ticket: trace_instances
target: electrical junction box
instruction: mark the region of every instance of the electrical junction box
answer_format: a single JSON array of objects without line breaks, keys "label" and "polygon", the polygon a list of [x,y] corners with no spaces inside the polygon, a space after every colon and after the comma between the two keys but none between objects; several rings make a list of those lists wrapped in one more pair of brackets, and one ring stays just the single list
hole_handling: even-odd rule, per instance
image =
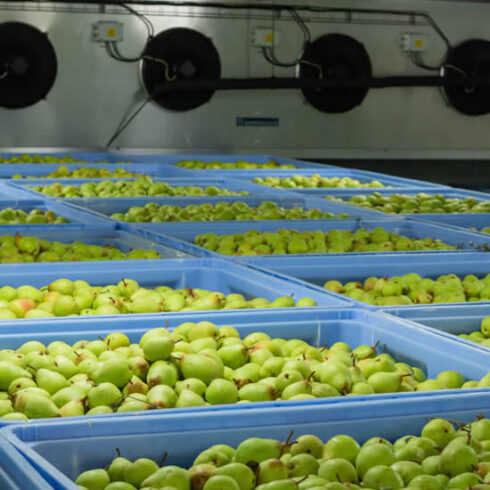
[{"label": "electrical junction box", "polygon": [[426,35],[422,34],[406,33],[401,35],[401,47],[403,51],[408,52],[424,52],[428,50],[428,39]]},{"label": "electrical junction box", "polygon": [[269,27],[258,27],[254,29],[252,39],[254,47],[267,47],[278,46],[280,38],[280,33],[278,29],[274,29]]},{"label": "electrical junction box", "polygon": [[113,21],[100,21],[92,25],[92,42],[119,42],[123,40],[123,25],[121,22]]}]

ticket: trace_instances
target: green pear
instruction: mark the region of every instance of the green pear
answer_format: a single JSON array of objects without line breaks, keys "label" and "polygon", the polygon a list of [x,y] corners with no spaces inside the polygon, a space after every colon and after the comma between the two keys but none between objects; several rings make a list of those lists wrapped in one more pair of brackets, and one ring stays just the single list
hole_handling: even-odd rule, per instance
[{"label": "green pear", "polygon": [[310,454],[303,453],[301,454],[297,454],[291,457],[287,463],[288,475],[290,477],[301,477],[306,476],[312,474],[317,474],[319,468],[319,464],[317,460]]},{"label": "green pear", "polygon": [[275,458],[271,458],[260,462],[258,478],[257,483],[259,484],[268,483],[272,481],[279,480],[288,479],[288,469],[286,465],[280,460]]},{"label": "green pear", "polygon": [[48,418],[61,416],[59,410],[56,406],[52,401],[52,400],[44,396],[34,393],[27,393],[25,399],[23,411],[25,415],[29,418]]},{"label": "green pear", "polygon": [[223,376],[223,367],[210,357],[200,354],[184,354],[181,359],[180,364],[180,368],[184,377],[187,378],[196,378],[201,380],[208,385],[214,379]]},{"label": "green pear", "polygon": [[223,379],[214,379],[209,385],[206,390],[205,395],[206,401],[212,405],[235,403],[239,397],[239,393],[234,383],[230,381]]},{"label": "green pear", "polygon": [[118,388],[114,384],[105,382],[91,388],[87,394],[87,399],[89,408],[92,409],[99,406],[110,406],[120,401],[122,397],[122,395]]},{"label": "green pear", "polygon": [[232,477],[225,475],[212,475],[206,482],[203,487],[203,490],[240,490],[240,486],[238,484]]},{"label": "green pear", "polygon": [[282,443],[272,439],[263,439],[255,437],[252,437],[241,442],[237,448],[233,460],[236,462],[246,464],[250,461],[255,461],[259,463],[267,459],[277,458],[280,456],[282,449]]},{"label": "green pear", "polygon": [[176,409],[177,408],[189,407],[194,406],[205,406],[205,401],[198,395],[190,390],[184,389],[180,394],[175,404]]},{"label": "green pear", "polygon": [[137,488],[149,477],[155,473],[159,469],[158,465],[155,461],[145,458],[141,458],[134,461],[134,462],[124,466],[123,476],[123,480],[128,483],[129,483]]},{"label": "green pear", "polygon": [[36,373],[36,380],[38,387],[45,390],[52,395],[61,389],[69,386],[69,383],[65,377],[57,372],[51,371],[47,369],[39,369]]},{"label": "green pear", "polygon": [[19,378],[31,378],[29,372],[11,362],[5,361],[0,361],[0,390],[5,391],[7,390],[11,382]]},{"label": "green pear", "polygon": [[76,400],[72,400],[68,402],[60,408],[59,407],[59,412],[60,416],[64,417],[71,416],[81,416],[85,414],[85,406],[83,401],[78,399]]},{"label": "green pear", "polygon": [[246,465],[242,463],[236,463],[232,462],[219,467],[215,471],[217,475],[225,475],[230,477],[234,479],[239,486],[240,490],[252,490],[255,486],[255,475],[251,468]]},{"label": "green pear", "polygon": [[127,467],[131,464],[131,461],[120,456],[113,460],[106,470],[109,476],[111,482],[118,481],[124,481],[124,472]]},{"label": "green pear", "polygon": [[109,476],[105,470],[101,469],[96,469],[83,472],[77,478],[75,482],[78,486],[85,487],[90,490],[104,490],[110,482]]},{"label": "green pear", "polygon": [[404,485],[402,478],[396,471],[388,466],[382,465],[377,465],[370,468],[363,477],[363,486],[369,488],[376,490],[379,490],[383,488],[389,487],[393,490],[401,489]]},{"label": "green pear", "polygon": [[328,440],[324,447],[322,457],[326,459],[343,458],[355,465],[356,459],[360,450],[359,444],[352,437],[345,435],[336,435]]},{"label": "green pear", "polygon": [[179,374],[177,369],[174,365],[169,362],[165,361],[155,361],[150,367],[147,374],[146,380],[149,387],[151,387],[162,384],[172,387],[176,385],[178,378]]},{"label": "green pear", "polygon": [[173,408],[177,401],[177,396],[174,390],[170,387],[166,385],[155,385],[147,394],[147,399],[150,404],[155,407],[160,408]]},{"label": "green pear", "polygon": [[127,359],[119,358],[114,358],[101,363],[95,369],[92,376],[93,381],[98,384],[105,383],[111,383],[120,388],[121,388],[128,383],[132,376],[132,372],[130,368],[130,365]]},{"label": "green pear", "polygon": [[174,466],[166,466],[159,469],[145,480],[141,483],[141,488],[152,487],[159,488],[168,487],[172,487],[178,490],[190,490],[190,478],[187,470]]}]

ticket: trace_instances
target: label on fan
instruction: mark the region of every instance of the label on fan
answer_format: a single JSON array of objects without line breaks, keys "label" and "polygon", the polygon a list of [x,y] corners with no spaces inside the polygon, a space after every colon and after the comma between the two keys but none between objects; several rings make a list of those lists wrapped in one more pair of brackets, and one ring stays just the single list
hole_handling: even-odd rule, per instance
[{"label": "label on fan", "polygon": [[241,127],[279,127],[279,118],[261,117],[236,117],[236,126]]}]

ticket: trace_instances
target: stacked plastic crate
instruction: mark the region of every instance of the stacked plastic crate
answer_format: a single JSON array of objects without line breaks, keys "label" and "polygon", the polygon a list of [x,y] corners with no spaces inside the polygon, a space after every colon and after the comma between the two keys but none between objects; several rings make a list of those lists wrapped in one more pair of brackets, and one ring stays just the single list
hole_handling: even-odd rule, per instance
[{"label": "stacked plastic crate", "polygon": [[[487,484],[490,424],[463,425],[490,415],[490,352],[484,341],[490,296],[488,247],[490,235],[478,231],[490,226],[484,195],[386,175],[267,156],[151,156],[115,154],[75,154],[34,157],[4,154],[0,160],[0,263],[0,488],[105,488],[109,490],[143,488],[268,490],[320,488],[463,488]],[[442,444],[435,433],[432,448],[401,451],[423,428],[429,417],[445,419],[438,424],[452,435]],[[372,437],[386,438],[384,455],[363,458]],[[367,444],[360,449],[353,441],[336,446],[338,433]],[[114,471],[105,471],[119,453],[125,458]],[[103,363],[115,361],[120,374],[107,373]],[[453,434],[446,424],[463,423]],[[107,401],[103,386],[117,396]],[[424,461],[437,455],[439,467]],[[51,384],[41,379],[57,372]],[[272,443],[249,438],[273,438]],[[307,433],[321,438],[300,439]],[[138,458],[149,458],[131,467]]]}]

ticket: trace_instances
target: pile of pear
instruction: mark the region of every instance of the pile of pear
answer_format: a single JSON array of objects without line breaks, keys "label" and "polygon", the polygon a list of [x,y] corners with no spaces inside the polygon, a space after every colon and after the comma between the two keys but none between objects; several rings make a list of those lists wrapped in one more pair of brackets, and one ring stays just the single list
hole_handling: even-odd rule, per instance
[{"label": "pile of pear", "polygon": [[[58,156],[54,155],[50,155],[30,154],[26,153],[19,155],[13,155],[9,157],[0,157],[0,163],[7,164],[32,164],[36,163],[59,164],[63,163],[65,164],[86,163],[90,163],[80,158],[74,158],[69,155]],[[104,162],[93,162],[96,163],[107,163],[109,162]]]},{"label": "pile of pear", "polygon": [[399,490],[404,488],[430,490],[463,489],[490,490],[490,420],[483,418],[457,426],[444,418],[434,418],[426,423],[417,435],[405,435],[392,442],[380,435],[363,442],[345,434],[337,434],[323,442],[317,435],[305,434],[292,441],[293,432],[284,441],[259,437],[251,437],[242,441],[235,447],[219,442],[188,458],[194,462],[188,467],[165,464],[167,457],[172,459],[172,449],[162,444],[163,457],[156,461],[146,458],[131,460],[116,450],[117,455],[106,467],[87,470],[77,477],[76,483],[83,490],[134,490],[142,488],[186,490],[327,490],[384,489]]},{"label": "pile of pear", "polygon": [[0,210],[0,225],[28,225],[51,224],[59,224],[68,223],[67,219],[58,215],[52,211],[45,211],[35,208],[27,212],[21,209],[15,209],[10,207],[8,208],[4,208]]},{"label": "pile of pear", "polygon": [[23,236],[18,234],[14,236],[10,235],[0,236],[0,263],[15,263],[85,261],[122,260],[156,259],[161,258],[161,254],[154,250],[134,249],[126,253],[113,246],[109,246],[89,245],[85,243],[77,241],[65,244],[57,241],[51,241],[32,236]]},{"label": "pile of pear", "polygon": [[380,188],[389,187],[376,180],[365,182],[348,177],[324,177],[318,174],[314,174],[310,176],[300,175],[296,175],[289,177],[278,177],[268,176],[263,178],[257,177],[253,179],[254,183],[271,187],[280,188],[302,189],[307,188]]},{"label": "pile of pear", "polygon": [[141,177],[145,175],[138,173],[128,171],[123,168],[119,167],[113,170],[108,168],[90,167],[82,167],[71,170],[68,167],[61,165],[56,170],[43,175],[30,175],[16,174],[12,175],[12,179],[26,179],[24,178],[36,179],[47,178],[45,179],[68,178],[82,178],[86,179],[93,178],[126,178]]},{"label": "pile of pear", "polygon": [[415,195],[395,194],[385,196],[377,192],[369,195],[357,195],[345,200],[329,196],[325,199],[333,200],[387,213],[404,214],[410,214],[419,213],[423,214],[432,213],[446,214],[451,213],[490,213],[490,201],[483,201],[470,197],[464,199],[456,198],[447,198],[440,194],[435,194],[419,193]]},{"label": "pile of pear", "polygon": [[248,300],[241,294],[235,293],[225,294],[197,288],[174,289],[164,285],[151,289],[142,287],[133,279],[122,279],[117,285],[93,286],[82,280],[57,279],[48,285],[38,288],[28,285],[18,287],[4,286],[0,288],[0,320],[26,319],[80,316],[134,314],[186,311],[198,311],[230,309],[301,307],[312,307],[317,305],[316,301],[306,296],[296,301],[290,296],[283,296],[271,301],[265,298],[256,298]]},{"label": "pile of pear", "polygon": [[264,332],[254,332],[242,338],[234,327],[217,325],[208,321],[182,323],[172,331],[165,328],[155,328],[144,333],[135,344],[123,333],[116,332],[97,340],[81,340],[72,345],[61,341],[55,341],[46,346],[39,341],[28,341],[18,349],[0,351],[0,416],[8,420],[89,415],[250,402],[264,402],[385,393],[461,389],[490,386],[490,372],[480,380],[468,381],[457,371],[442,371],[433,379],[427,379],[421,369],[396,360],[387,353],[378,353],[375,346],[361,345],[353,349],[344,342],[337,342],[329,347],[315,347],[300,339],[272,338]]},{"label": "pile of pear", "polygon": [[194,242],[198,246],[226,255],[257,255],[280,254],[308,254],[366,252],[391,252],[421,250],[448,250],[458,248],[433,238],[417,239],[411,239],[388,231],[380,227],[376,227],[372,231],[361,228],[356,231],[334,229],[326,232],[320,230],[310,231],[299,231],[292,229],[279,229],[275,232],[262,232],[252,229],[242,233],[223,235],[208,233],[196,236]]},{"label": "pile of pear", "polygon": [[329,280],[324,284],[324,288],[360,301],[379,306],[445,303],[458,303],[467,302],[490,301],[490,273],[480,279],[471,273],[461,278],[455,274],[442,275],[435,279],[425,278],[415,273],[409,273],[403,276],[383,277],[372,276],[364,280],[364,282],[353,281],[343,284],[336,280]]},{"label": "pile of pear", "polygon": [[115,213],[110,216],[117,221],[134,222],[162,222],[185,221],[224,221],[247,220],[284,220],[307,219],[337,219],[348,218],[347,214],[343,213],[336,215],[316,209],[304,209],[299,206],[291,208],[284,208],[273,202],[266,201],[257,206],[250,206],[241,200],[233,202],[228,202],[193,204],[183,207],[171,205],[160,205],[151,202],[142,207],[138,206],[132,207],[125,213]]},{"label": "pile of pear", "polygon": [[469,334],[460,334],[459,337],[468,340],[475,342],[483,346],[490,348],[490,316],[486,316],[488,317],[483,318],[480,324],[480,330],[472,332]]},{"label": "pile of pear", "polygon": [[88,182],[79,186],[73,185],[65,185],[58,182],[45,186],[41,185],[37,186],[28,186],[33,190],[53,197],[62,198],[80,198],[99,197],[104,198],[158,196],[233,196],[248,195],[249,193],[245,191],[241,192],[236,192],[214,186],[203,187],[195,186],[179,186],[175,187],[166,182],[160,181],[154,182],[151,177],[143,177],[133,181],[120,180],[115,182],[110,180],[105,180],[101,182]]},{"label": "pile of pear", "polygon": [[259,163],[242,160],[238,160],[234,162],[208,161],[206,162],[199,160],[183,160],[175,164],[176,166],[189,169],[221,169],[225,170],[242,169],[292,169],[297,168],[292,164],[280,164],[274,160],[269,160],[265,163]]},{"label": "pile of pear", "polygon": [[475,231],[479,231],[483,233],[487,233],[490,234],[490,227],[486,227],[481,229],[482,230],[478,230],[477,228],[472,227],[471,229],[470,227],[470,230]]}]

